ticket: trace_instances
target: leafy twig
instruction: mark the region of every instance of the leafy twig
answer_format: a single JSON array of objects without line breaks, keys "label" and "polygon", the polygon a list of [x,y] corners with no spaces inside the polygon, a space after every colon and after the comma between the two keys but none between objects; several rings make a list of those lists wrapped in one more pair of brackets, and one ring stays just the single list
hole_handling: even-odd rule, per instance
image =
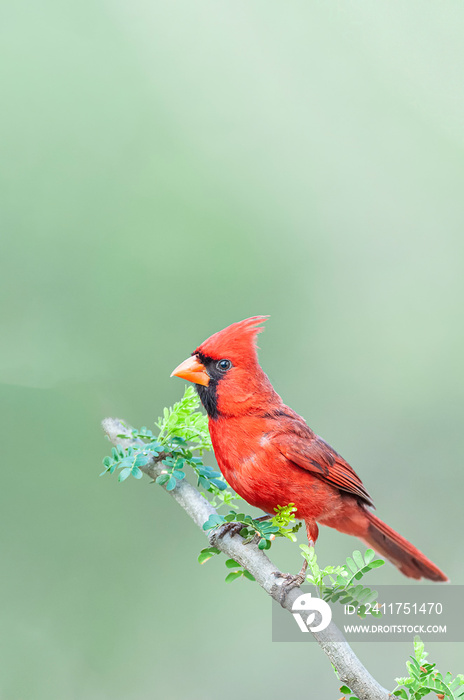
[{"label": "leafy twig", "polygon": [[[340,566],[328,566],[323,569],[319,568],[315,549],[306,545],[299,545],[303,556],[308,563],[309,572],[306,577],[308,581],[317,587],[320,597],[327,601],[338,602],[344,605],[349,604],[355,606],[360,617],[366,617],[366,606],[377,600],[378,592],[361,585],[355,585],[355,581],[360,581],[369,571],[383,565],[384,561],[380,559],[374,559],[375,553],[372,549],[367,549],[364,556],[356,549],[351,556],[346,558],[346,565]],[[375,617],[380,617],[382,613],[371,606],[369,613]],[[330,580],[330,584],[326,584],[325,578]]]}]

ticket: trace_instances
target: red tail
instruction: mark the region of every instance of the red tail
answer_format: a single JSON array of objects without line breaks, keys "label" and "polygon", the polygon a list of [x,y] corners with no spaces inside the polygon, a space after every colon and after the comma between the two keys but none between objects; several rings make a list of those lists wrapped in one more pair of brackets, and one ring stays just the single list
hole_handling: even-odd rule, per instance
[{"label": "red tail", "polygon": [[367,532],[362,539],[377,552],[391,561],[405,576],[416,579],[426,578],[435,581],[448,581],[447,576],[423,554],[409,542],[373,514],[372,510],[364,509],[369,522]]}]

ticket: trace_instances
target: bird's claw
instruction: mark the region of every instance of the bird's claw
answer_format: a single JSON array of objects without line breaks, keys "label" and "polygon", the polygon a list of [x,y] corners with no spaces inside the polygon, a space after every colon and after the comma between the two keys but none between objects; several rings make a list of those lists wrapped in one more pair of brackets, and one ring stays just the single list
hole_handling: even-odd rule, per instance
[{"label": "bird's claw", "polygon": [[217,539],[221,539],[228,533],[232,537],[239,533],[243,527],[243,524],[235,522],[227,522],[220,527],[216,534]]},{"label": "bird's claw", "polygon": [[296,575],[293,575],[289,573],[285,574],[281,572],[274,572],[275,576],[279,578],[283,578],[284,580],[279,587],[279,602],[282,604],[289,592],[296,587],[300,587],[304,583],[305,579],[305,575],[300,573]]},{"label": "bird's claw", "polygon": [[304,583],[306,579],[307,561],[305,560],[301,569],[297,575],[293,575],[288,573],[285,574],[281,572],[274,572],[276,577],[285,579],[280,586],[279,595],[279,602],[282,604],[289,592],[295,587],[300,587]]}]

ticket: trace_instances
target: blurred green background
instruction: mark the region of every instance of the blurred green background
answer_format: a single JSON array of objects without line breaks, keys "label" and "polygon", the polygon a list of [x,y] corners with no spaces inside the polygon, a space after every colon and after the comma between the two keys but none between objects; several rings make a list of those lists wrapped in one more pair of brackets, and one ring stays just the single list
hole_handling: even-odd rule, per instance
[{"label": "blurred green background", "polygon": [[[146,481],[118,484],[115,478],[97,478],[108,447],[98,424],[109,414],[146,426],[183,393],[183,382],[168,375],[209,334],[252,314],[272,314],[260,343],[262,364],[282,397],[355,466],[376,501],[379,515],[426,551],[457,584],[464,580],[462,551],[463,293],[464,6],[459,2],[354,2],[186,1],[44,2],[35,5],[18,0],[3,7],[1,24],[2,139],[0,144],[2,289],[0,364],[3,466],[2,471],[1,700],[123,700],[297,696],[338,697],[338,686],[329,663],[315,645],[271,644],[271,603],[258,587],[246,581],[224,585],[225,567],[219,559],[200,567],[195,558],[206,541],[165,493]],[[355,648],[376,678],[389,687],[403,671],[410,645],[362,645]],[[340,562],[358,542],[323,528],[318,551],[323,564]],[[462,671],[462,645],[429,645],[442,670]],[[301,566],[296,549],[279,541],[272,552],[277,565],[294,572]],[[390,565],[377,575],[382,582],[404,582]]]}]

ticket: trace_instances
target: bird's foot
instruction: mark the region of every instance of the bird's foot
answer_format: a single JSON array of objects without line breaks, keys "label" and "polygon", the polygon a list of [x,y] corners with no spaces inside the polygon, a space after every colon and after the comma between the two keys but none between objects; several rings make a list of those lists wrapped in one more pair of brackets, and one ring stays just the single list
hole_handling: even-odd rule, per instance
[{"label": "bird's foot", "polygon": [[285,574],[281,572],[275,572],[276,577],[283,578],[284,580],[280,586],[279,597],[279,602],[282,604],[288,594],[292,589],[296,587],[300,587],[305,581],[306,577],[307,564],[306,559],[299,573],[296,575],[288,574],[290,573]]},{"label": "bird's foot", "polygon": [[243,527],[243,523],[232,522],[228,522],[219,527],[217,531],[216,536],[217,539],[222,539],[228,532],[232,538],[234,536],[241,531]]}]

